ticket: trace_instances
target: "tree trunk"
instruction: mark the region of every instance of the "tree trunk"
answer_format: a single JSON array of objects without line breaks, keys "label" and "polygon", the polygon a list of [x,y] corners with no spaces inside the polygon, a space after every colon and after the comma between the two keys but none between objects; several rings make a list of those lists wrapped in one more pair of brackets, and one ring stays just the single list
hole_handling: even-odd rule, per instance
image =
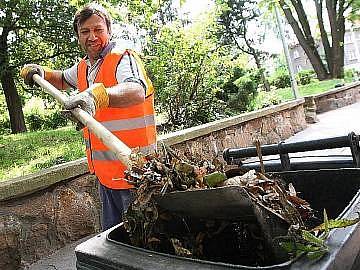
[{"label": "tree trunk", "polygon": [[22,109],[21,100],[18,94],[14,80],[12,72],[8,70],[4,70],[6,71],[1,72],[1,84],[6,98],[6,102],[9,114],[12,133],[26,132],[26,128]]},{"label": "tree trunk", "polygon": [[10,123],[12,133],[26,132],[26,128],[22,108],[21,100],[18,94],[16,86],[14,79],[13,69],[9,68],[9,61],[8,46],[7,42],[11,27],[5,25],[2,30],[3,30],[0,39],[0,79],[2,87],[6,100],[7,108],[9,113]]},{"label": "tree trunk", "polygon": [[[263,83],[263,87],[266,92],[270,91],[270,85],[266,77],[262,68],[261,62],[259,56],[261,53],[254,48],[251,43],[247,37],[247,29],[244,24],[244,34],[243,38],[248,49],[249,50],[244,50],[240,48],[243,52],[247,53],[253,56],[255,61],[256,65],[260,72],[261,79]],[[238,44],[238,47],[241,47],[237,42],[235,43]]]},{"label": "tree trunk", "polygon": [[263,86],[264,90],[268,92],[269,90],[270,92],[270,85],[264,73],[264,70],[262,68],[259,57],[258,56],[255,51],[255,53],[253,55],[256,64],[258,69],[259,69],[262,82],[263,82]]},{"label": "tree trunk", "polygon": [[333,55],[331,63],[332,77],[337,78],[343,78],[344,56],[344,44],[345,24],[345,20],[343,15],[344,13],[344,2],[339,2],[338,11],[336,9],[336,5],[334,1],[326,0],[326,6],[331,29],[332,43],[332,55]]},{"label": "tree trunk", "polygon": [[315,6],[316,7],[317,19],[318,20],[321,37],[322,42],[324,49],[327,65],[330,74],[333,74],[333,69],[332,71],[333,65],[331,64],[333,59],[332,55],[332,51],[328,37],[328,35],[325,29],[323,17],[322,13],[323,11],[323,6],[322,4],[323,0],[314,0]]},{"label": "tree trunk", "polygon": [[298,23],[292,14],[292,11],[288,8],[283,0],[281,0],[280,5],[283,11],[288,22],[292,28],[301,46],[305,52],[316,73],[319,80],[329,79],[330,75],[326,69],[321,59],[319,54],[313,41],[309,41],[304,35]]}]

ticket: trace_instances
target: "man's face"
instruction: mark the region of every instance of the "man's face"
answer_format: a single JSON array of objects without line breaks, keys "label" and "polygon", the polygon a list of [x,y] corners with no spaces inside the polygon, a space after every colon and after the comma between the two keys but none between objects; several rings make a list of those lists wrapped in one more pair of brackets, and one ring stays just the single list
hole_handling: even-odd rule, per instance
[{"label": "man's face", "polygon": [[108,43],[110,38],[110,34],[107,27],[105,20],[99,16],[94,14],[86,20],[83,24],[79,25],[78,30],[78,38],[80,46],[84,49],[92,63],[98,59],[99,55],[103,49]]}]

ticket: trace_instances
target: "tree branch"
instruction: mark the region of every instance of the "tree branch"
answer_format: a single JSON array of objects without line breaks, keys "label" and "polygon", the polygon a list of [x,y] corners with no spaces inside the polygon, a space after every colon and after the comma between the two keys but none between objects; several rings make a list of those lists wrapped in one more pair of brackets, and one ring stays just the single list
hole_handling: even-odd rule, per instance
[{"label": "tree branch", "polygon": [[327,66],[331,73],[332,73],[332,65],[328,64],[331,63],[332,55],[330,44],[327,33],[325,29],[322,13],[322,4],[323,0],[314,0],[319,26],[321,37],[324,48],[325,54],[327,61]]},{"label": "tree branch", "polygon": [[[48,60],[52,58],[66,54],[69,54],[75,51],[70,50],[68,51],[63,51],[55,53],[49,56],[47,55],[45,55],[39,58],[33,59],[28,60],[22,63],[18,63],[21,64],[38,63],[42,62],[44,60]],[[15,68],[19,67],[19,65],[11,65],[10,68]]]},{"label": "tree branch", "polygon": [[352,5],[354,1],[353,0],[349,0],[347,4],[347,5],[344,6],[344,11],[345,11]]},{"label": "tree branch", "polygon": [[314,42],[311,31],[310,27],[305,11],[301,2],[302,1],[292,0],[291,1],[291,2],[295,9],[300,23],[301,24],[304,35],[308,41],[309,40],[310,42]]}]

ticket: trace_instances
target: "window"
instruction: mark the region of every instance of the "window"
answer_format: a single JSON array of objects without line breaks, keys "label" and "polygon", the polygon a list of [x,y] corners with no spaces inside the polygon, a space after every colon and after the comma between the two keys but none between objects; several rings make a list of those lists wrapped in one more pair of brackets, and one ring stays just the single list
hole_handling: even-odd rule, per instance
[{"label": "window", "polygon": [[344,43],[352,43],[352,32],[346,32],[344,36]]},{"label": "window", "polygon": [[345,56],[345,60],[346,59],[349,61],[355,60],[357,59],[356,55],[355,50],[348,50],[350,51],[346,51],[344,52]]},{"label": "window", "polygon": [[355,39],[360,39],[360,28],[355,28],[357,29],[353,29],[355,37]]},{"label": "window", "polygon": [[300,57],[299,52],[296,50],[295,49],[293,55],[294,59],[296,59]]}]

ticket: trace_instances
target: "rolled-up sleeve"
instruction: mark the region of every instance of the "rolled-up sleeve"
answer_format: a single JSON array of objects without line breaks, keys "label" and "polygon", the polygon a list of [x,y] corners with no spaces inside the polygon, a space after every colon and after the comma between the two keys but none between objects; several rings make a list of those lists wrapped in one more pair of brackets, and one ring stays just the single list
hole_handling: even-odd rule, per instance
[{"label": "rolled-up sleeve", "polygon": [[77,88],[77,81],[78,83],[77,74],[77,70],[78,64],[76,64],[71,67],[63,71],[63,77],[66,83],[70,86],[75,89]]},{"label": "rolled-up sleeve", "polygon": [[127,82],[132,82],[139,83],[144,89],[145,93],[147,92],[147,88],[146,81],[144,75],[142,71],[138,65],[134,57],[126,51],[121,59],[121,60],[117,68],[116,75],[116,76],[118,83]]}]

